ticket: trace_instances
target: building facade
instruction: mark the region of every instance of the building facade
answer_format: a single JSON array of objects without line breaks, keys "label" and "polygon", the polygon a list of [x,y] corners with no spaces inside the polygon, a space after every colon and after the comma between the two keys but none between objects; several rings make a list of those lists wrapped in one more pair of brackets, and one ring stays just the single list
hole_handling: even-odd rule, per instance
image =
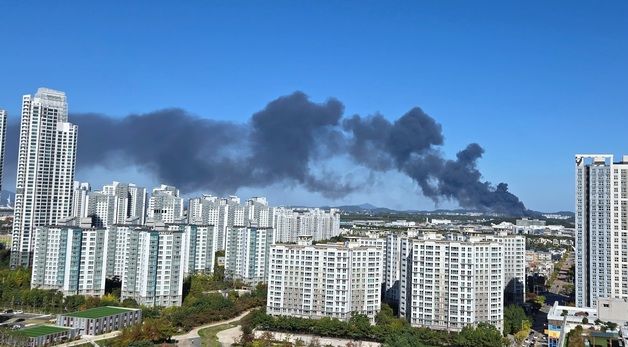
[{"label": "building facade", "polygon": [[89,183],[85,182],[74,181],[73,188],[72,198],[71,217],[82,218],[87,216],[87,196],[91,191],[91,187]]},{"label": "building facade", "polygon": [[132,298],[141,305],[152,306],[180,306],[182,302],[183,286],[183,280],[186,272],[185,263],[186,253],[184,232],[179,230],[159,230],[143,228],[134,228],[118,234],[117,244],[126,244],[125,249],[122,280],[121,299]]},{"label": "building facade", "polygon": [[123,224],[144,225],[146,217],[146,209],[147,197],[146,188],[137,186],[132,183],[123,183],[114,181],[111,185],[107,185],[103,186],[102,191],[105,194],[114,196],[117,202],[116,203],[117,208],[115,212],[115,219],[114,223],[119,224]]},{"label": "building facade", "polygon": [[182,221],[183,215],[183,200],[179,195],[179,190],[172,186],[164,185],[163,184],[159,187],[153,189],[149,202],[147,217],[154,222],[174,223]]},{"label": "building facade", "polygon": [[5,153],[6,147],[5,149],[6,137],[7,117],[7,113],[4,109],[0,109],[0,191],[2,188],[2,177],[4,165],[5,157]]},{"label": "building facade", "polygon": [[340,215],[338,211],[334,209],[326,211],[318,208],[310,209],[306,209],[284,208],[274,208],[273,226],[276,234],[275,238],[278,243],[287,242],[296,242],[299,236],[312,236],[314,241],[324,240],[329,239],[340,234]]},{"label": "building facade", "polygon": [[427,233],[417,237],[402,240],[402,265],[399,312],[411,325],[435,329],[459,331],[465,326],[485,322],[492,324],[501,331],[503,327],[504,246],[500,243],[483,238],[458,235],[445,236],[432,233]]},{"label": "building facade", "polygon": [[596,307],[598,298],[628,298],[628,156],[623,156],[622,161],[615,163],[612,155],[576,155],[576,183],[576,227],[575,231],[576,307]]},{"label": "building facade", "polygon": [[267,314],[319,319],[324,317],[335,318],[346,321],[355,313],[367,315],[372,321],[380,308],[382,260],[382,249],[372,246],[361,246],[355,242],[349,242],[342,244],[322,244],[312,245],[312,238],[308,236],[301,236],[297,244],[277,244],[272,246],[270,250],[267,308]]},{"label": "building facade", "polygon": [[142,322],[142,309],[108,306],[103,306],[90,309],[83,311],[57,315],[57,325],[74,329],[78,331],[80,335],[89,335],[94,336],[107,333],[125,328]]},{"label": "building facade", "polygon": [[36,95],[23,95],[17,168],[14,221],[12,233],[11,262],[12,267],[31,265],[33,232],[37,226],[56,225],[58,220],[71,216],[76,151],[77,127],[68,122],[68,108],[65,93],[44,88],[39,88]]},{"label": "building facade", "polygon": [[109,234],[107,230],[101,229],[83,229],[75,227],[51,227],[36,227],[33,243],[34,247],[31,283],[31,288],[60,290],[65,295],[84,295],[99,296],[104,294],[108,251],[107,247]]},{"label": "building facade", "polygon": [[225,277],[229,279],[238,279],[251,284],[255,284],[261,282],[265,283],[267,280],[270,246],[274,243],[274,234],[272,228],[264,228],[253,225],[246,227],[239,227],[235,226],[227,230],[225,256]]}]

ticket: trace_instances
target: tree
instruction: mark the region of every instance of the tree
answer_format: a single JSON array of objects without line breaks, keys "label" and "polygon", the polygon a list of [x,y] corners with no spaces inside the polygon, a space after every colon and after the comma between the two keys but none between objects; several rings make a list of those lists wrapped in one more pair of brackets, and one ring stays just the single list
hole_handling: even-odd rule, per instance
[{"label": "tree", "polygon": [[513,305],[508,305],[504,310],[504,335],[514,334],[522,330],[523,322],[528,320],[524,310],[521,306]]},{"label": "tree", "polygon": [[589,322],[587,317],[584,317],[582,320],[582,324],[588,324],[588,322]]},{"label": "tree", "polygon": [[460,333],[456,337],[454,341],[454,346],[461,347],[503,347],[508,345],[500,332],[494,326],[487,323],[479,323],[477,327],[469,326],[464,327]]},{"label": "tree", "polygon": [[391,321],[395,319],[393,309],[388,305],[383,303],[382,302],[380,311],[376,314],[375,320],[376,324],[381,325],[387,325],[392,322]]},{"label": "tree", "polygon": [[525,339],[528,336],[531,326],[530,322],[528,320],[524,320],[522,323],[522,328],[514,335],[515,341],[519,344],[521,344]]}]

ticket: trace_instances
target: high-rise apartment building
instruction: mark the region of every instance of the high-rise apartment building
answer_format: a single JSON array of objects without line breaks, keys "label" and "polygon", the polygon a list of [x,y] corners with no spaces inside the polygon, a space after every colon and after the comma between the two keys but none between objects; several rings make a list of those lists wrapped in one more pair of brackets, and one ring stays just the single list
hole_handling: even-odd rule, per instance
[{"label": "high-rise apartment building", "polygon": [[525,258],[526,250],[526,236],[509,234],[505,232],[500,232],[494,235],[482,235],[487,240],[493,240],[502,244],[504,248],[504,299],[507,304],[513,304],[522,305],[525,301],[526,275],[526,262]]},{"label": "high-rise apartment building", "polygon": [[33,248],[32,243],[34,229],[39,226],[55,225],[58,220],[72,215],[72,194],[74,179],[77,133],[77,126],[68,122],[68,108],[65,93],[41,87],[34,96],[28,95],[23,96],[17,168],[14,221],[12,235],[11,267],[30,266]]},{"label": "high-rise apartment building", "polygon": [[373,322],[375,316],[380,309],[382,258],[382,249],[374,246],[362,246],[357,242],[347,242],[343,244],[322,244],[312,245],[312,238],[308,236],[300,236],[297,244],[277,244],[272,246],[270,250],[267,309],[267,314],[311,318],[335,318],[347,321],[354,313],[367,315]]},{"label": "high-rise apartment building", "polygon": [[183,200],[179,195],[179,190],[172,186],[164,185],[163,184],[159,187],[153,189],[149,202],[147,216],[151,221],[156,222],[160,221],[166,223],[171,223],[180,222],[183,217]]},{"label": "high-rise apartment building", "polygon": [[185,274],[200,273],[213,273],[215,264],[216,253],[218,249],[217,227],[213,225],[176,224],[175,224],[167,224],[168,230],[180,231],[184,232],[183,258]]},{"label": "high-rise apartment building", "polygon": [[334,209],[327,211],[318,208],[308,209],[282,208],[274,208],[273,227],[275,230],[277,242],[296,242],[298,237],[304,235],[312,236],[314,241],[324,240],[339,235],[340,231],[340,215],[338,211]]},{"label": "high-rise apartment building", "polygon": [[218,245],[221,250],[225,250],[225,236],[228,229],[234,226],[248,225],[250,223],[255,224],[259,227],[267,228],[272,227],[273,209],[269,207],[266,198],[260,197],[254,197],[241,204],[239,198],[235,196],[230,196],[226,198],[220,198],[210,195],[203,195],[202,197],[189,199],[188,218],[190,224],[209,225],[213,225],[217,227],[218,236]]},{"label": "high-rise apartment building", "polygon": [[274,242],[274,234],[272,228],[263,228],[253,225],[246,227],[241,227],[235,226],[227,230],[226,238],[225,261],[225,277],[231,279],[238,279],[248,283],[254,284],[260,282],[266,282],[267,278],[270,247]]},{"label": "high-rise apartment building", "polygon": [[180,306],[182,302],[184,273],[186,273],[185,262],[186,255],[185,238],[184,232],[177,230],[159,230],[143,228],[133,228],[122,234],[118,234],[117,238],[124,237],[118,244],[126,243],[124,258],[124,271],[122,279],[121,299],[132,298],[142,305],[151,306]]},{"label": "high-rise apartment building", "polygon": [[6,130],[7,124],[7,113],[4,109],[0,109],[0,191],[2,188],[2,181],[4,164],[5,156]]},{"label": "high-rise apartment building", "polygon": [[86,207],[86,217],[92,217],[92,226],[99,228],[105,228],[111,225],[117,224],[118,211],[120,207],[118,204],[119,202],[116,196],[107,194],[103,192],[90,192],[87,194]]},{"label": "high-rise apartment building", "polygon": [[427,233],[415,238],[402,239],[402,257],[399,313],[412,325],[445,330],[460,330],[465,326],[485,322],[495,325],[501,332],[503,326],[504,246],[499,242],[478,236],[451,235],[447,237],[432,233]]},{"label": "high-rise apartment building", "polygon": [[36,227],[33,242],[34,247],[31,282],[31,288],[50,289],[59,290],[65,295],[90,295],[94,296],[103,295],[105,291],[105,282],[107,262],[107,247],[109,234],[107,230],[101,229],[82,229],[77,227],[55,226],[48,227]]},{"label": "high-rise apartment building", "polygon": [[102,191],[105,194],[115,196],[117,208],[115,215],[115,223],[120,224],[144,225],[146,216],[146,202],[147,198],[146,193],[146,188],[137,186],[132,183],[123,183],[114,181],[111,185],[107,185],[103,186]]},{"label": "high-rise apartment building", "polygon": [[628,298],[628,156],[624,155],[621,162],[615,162],[612,154],[575,155],[576,186],[575,203],[576,207],[575,236],[576,307],[597,307],[598,298]]},{"label": "high-rise apartment building", "polygon": [[85,182],[74,181],[73,187],[72,202],[72,209],[71,217],[82,218],[87,216],[87,196],[90,191],[91,193],[91,187],[89,183]]}]

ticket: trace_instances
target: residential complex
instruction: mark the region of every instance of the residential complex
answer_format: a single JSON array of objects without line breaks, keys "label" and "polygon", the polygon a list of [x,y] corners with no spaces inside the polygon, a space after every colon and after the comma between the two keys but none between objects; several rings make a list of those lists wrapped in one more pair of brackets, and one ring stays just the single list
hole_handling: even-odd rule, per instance
[{"label": "residential complex", "polygon": [[340,216],[338,211],[334,209],[326,211],[318,208],[310,209],[284,208],[275,208],[273,226],[275,230],[277,242],[296,242],[298,236],[307,235],[312,237],[314,241],[324,240],[339,235],[340,231]]},{"label": "residential complex", "polygon": [[12,230],[11,267],[29,266],[31,262],[33,234],[36,227],[54,225],[61,219],[71,215],[76,151],[77,127],[68,122],[68,107],[65,93],[40,87],[36,94],[23,96],[17,168],[13,232]]},{"label": "residential complex", "polygon": [[374,246],[361,246],[356,241],[337,244],[322,244],[312,245],[312,238],[308,236],[300,236],[297,244],[276,244],[270,248],[268,286],[267,313],[271,315],[282,315],[309,318],[335,318],[346,321],[355,313],[364,314],[372,320],[380,309],[382,254],[382,249]]},{"label": "residential complex", "polygon": [[576,280],[575,287],[577,307],[596,307],[600,298],[628,298],[628,156],[624,155],[620,162],[614,162],[613,155],[603,154],[584,155],[575,156],[576,185],[576,207],[575,258]]}]

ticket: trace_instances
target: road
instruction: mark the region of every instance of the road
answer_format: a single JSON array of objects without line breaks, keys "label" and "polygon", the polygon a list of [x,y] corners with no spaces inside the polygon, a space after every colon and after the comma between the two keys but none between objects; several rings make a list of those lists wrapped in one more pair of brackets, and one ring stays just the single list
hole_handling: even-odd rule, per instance
[{"label": "road", "polygon": [[556,300],[562,305],[564,305],[572,299],[563,294],[565,291],[565,286],[572,283],[567,281],[567,274],[569,270],[574,263],[574,255],[571,251],[567,259],[563,264],[556,279],[552,284],[548,291],[541,293],[546,299],[545,303],[541,309],[532,313],[533,322],[532,323],[532,329],[529,336],[521,345],[523,347],[543,347],[547,346],[547,337],[543,334],[547,326],[547,313]]},{"label": "road", "polygon": [[197,347],[201,346],[200,336],[198,334],[199,331],[206,328],[219,325],[228,323],[232,323],[238,321],[244,317],[253,310],[247,310],[240,315],[232,319],[215,322],[209,323],[205,325],[200,326],[193,329],[189,332],[185,334],[181,335],[173,336],[172,339],[177,341],[177,346],[186,347],[184,346]]}]

